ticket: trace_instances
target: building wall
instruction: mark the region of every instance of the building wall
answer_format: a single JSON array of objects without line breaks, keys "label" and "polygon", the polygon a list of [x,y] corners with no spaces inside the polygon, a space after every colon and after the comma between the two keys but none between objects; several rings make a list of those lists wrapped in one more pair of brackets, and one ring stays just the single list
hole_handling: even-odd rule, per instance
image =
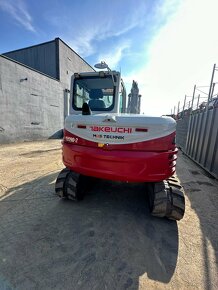
[{"label": "building wall", "polygon": [[74,51],[65,43],[59,38],[56,38],[55,40],[29,47],[9,52],[2,54],[23,64],[59,80],[65,84],[66,88],[69,88],[70,80],[71,76],[74,72],[91,71],[95,70],[86,62]]},{"label": "building wall", "polygon": [[48,75],[54,78],[59,79],[59,75],[58,52],[58,41],[56,38],[55,40],[37,45],[30,47],[9,52],[2,54],[4,55],[15,60],[28,66],[32,68]]},{"label": "building wall", "polygon": [[71,104],[70,103],[70,95],[71,79],[72,75],[76,72],[87,72],[94,71],[94,69],[87,63],[75,52],[65,43],[60,39],[58,37],[56,40],[57,42],[59,58],[59,68],[60,80],[62,84],[65,89],[64,98],[64,117],[65,117],[70,114],[69,113]]},{"label": "building wall", "polygon": [[2,56],[0,56],[0,143],[6,143],[24,140],[36,140],[50,137],[61,132],[60,130],[63,128],[64,118],[64,86],[58,81],[31,69],[23,65]]},{"label": "building wall", "polygon": [[58,43],[59,50],[59,54],[60,74],[60,79],[61,81],[67,89],[70,89],[70,84],[71,76],[76,72],[89,72],[96,71],[87,63],[75,52],[65,43],[60,39],[57,39]]},{"label": "building wall", "polygon": [[71,77],[74,72],[89,71],[94,71],[94,69],[60,39],[56,38],[55,40],[34,46],[6,53],[0,57],[0,143],[7,143],[25,140],[34,140],[46,138],[53,136],[61,136],[65,118],[69,113],[70,81]]}]

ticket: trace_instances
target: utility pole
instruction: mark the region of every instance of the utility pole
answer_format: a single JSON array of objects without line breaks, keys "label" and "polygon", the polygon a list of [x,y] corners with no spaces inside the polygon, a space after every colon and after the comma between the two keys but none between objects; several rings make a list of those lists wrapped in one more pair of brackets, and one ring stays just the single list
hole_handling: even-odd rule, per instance
[{"label": "utility pole", "polygon": [[208,95],[207,106],[206,110],[208,110],[208,104],[209,102],[212,98],[212,94],[211,93],[213,89],[213,83],[214,75],[216,67],[216,64],[214,64],[211,78],[210,86]]},{"label": "utility pole", "polygon": [[186,153],[190,154],[189,153],[189,148],[190,140],[191,136],[190,131],[193,119],[192,121],[192,113],[194,98],[195,97],[196,85],[194,85],[193,96],[192,94],[191,110],[189,115],[188,124],[188,129],[187,133],[188,132],[186,140],[186,148],[185,146]]},{"label": "utility pole", "polygon": [[190,115],[191,113],[192,115],[193,105],[195,96],[196,86],[195,84],[194,87],[192,98],[191,109]]},{"label": "utility pole", "polygon": [[177,116],[179,113],[180,102],[180,100],[178,103],[177,112]]},{"label": "utility pole", "polygon": [[183,111],[184,113],[186,102],[186,100],[187,96],[185,95],[183,107]]},{"label": "utility pole", "polygon": [[200,93],[198,96],[197,105],[197,110],[199,106],[200,97]]}]

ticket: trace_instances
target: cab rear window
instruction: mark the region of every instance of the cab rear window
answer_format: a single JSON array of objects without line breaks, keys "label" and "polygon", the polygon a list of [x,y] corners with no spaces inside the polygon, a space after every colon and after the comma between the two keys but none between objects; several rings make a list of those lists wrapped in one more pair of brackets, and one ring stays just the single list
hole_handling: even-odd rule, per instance
[{"label": "cab rear window", "polygon": [[77,79],[74,79],[73,98],[73,108],[76,110],[81,110],[82,106],[85,102],[89,105],[90,109],[94,111],[109,111],[113,109],[114,105],[115,98],[114,97],[115,91],[113,83],[111,76],[107,76],[103,78],[97,77],[85,77]]}]

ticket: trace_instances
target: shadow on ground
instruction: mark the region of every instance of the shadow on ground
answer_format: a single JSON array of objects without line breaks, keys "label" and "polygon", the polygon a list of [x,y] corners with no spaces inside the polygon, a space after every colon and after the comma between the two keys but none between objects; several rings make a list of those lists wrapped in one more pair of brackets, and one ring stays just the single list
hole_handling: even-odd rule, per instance
[{"label": "shadow on ground", "polygon": [[135,184],[112,183],[108,181],[100,181],[85,198],[82,202],[77,203],[60,200],[54,194],[54,186],[53,182],[58,173],[54,173],[9,190],[1,201],[0,206],[1,217],[0,222],[1,235],[0,242],[0,278],[14,289],[107,289],[138,289],[140,276],[144,275],[153,280],[168,283],[171,279],[176,267],[178,252],[178,230],[176,222],[151,217],[148,210],[143,185]]}]

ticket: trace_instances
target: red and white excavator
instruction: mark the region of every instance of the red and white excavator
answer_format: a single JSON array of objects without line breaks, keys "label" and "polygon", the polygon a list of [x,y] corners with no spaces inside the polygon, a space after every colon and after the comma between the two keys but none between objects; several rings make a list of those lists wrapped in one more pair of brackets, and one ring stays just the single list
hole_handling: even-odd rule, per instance
[{"label": "red and white excavator", "polygon": [[66,167],[58,175],[55,186],[56,193],[62,198],[74,200],[82,200],[90,182],[96,178],[132,182],[142,182],[146,184],[150,210],[152,215],[176,220],[180,220],[184,216],[185,206],[184,192],[175,173],[175,169],[178,150],[175,143],[176,122],[171,117],[150,117],[143,115],[126,113],[126,91],[119,72],[110,70],[105,62],[95,65],[101,70],[97,72],[91,72],[75,73],[71,78],[70,113],[65,120],[63,143],[63,162]]}]

